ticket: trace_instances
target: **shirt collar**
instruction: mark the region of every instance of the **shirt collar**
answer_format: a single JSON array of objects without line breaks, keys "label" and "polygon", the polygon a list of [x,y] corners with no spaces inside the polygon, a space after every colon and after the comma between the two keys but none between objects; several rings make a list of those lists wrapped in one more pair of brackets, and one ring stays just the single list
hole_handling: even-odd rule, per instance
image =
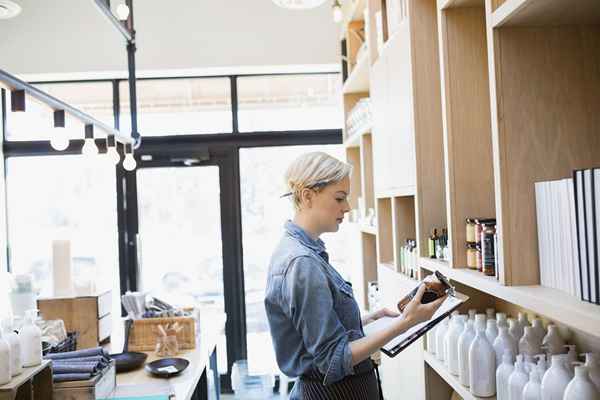
[{"label": "shirt collar", "polygon": [[317,252],[318,254],[325,251],[325,243],[320,239],[314,240],[308,235],[306,231],[289,219],[285,224],[285,229],[287,233],[298,240],[304,245]]}]

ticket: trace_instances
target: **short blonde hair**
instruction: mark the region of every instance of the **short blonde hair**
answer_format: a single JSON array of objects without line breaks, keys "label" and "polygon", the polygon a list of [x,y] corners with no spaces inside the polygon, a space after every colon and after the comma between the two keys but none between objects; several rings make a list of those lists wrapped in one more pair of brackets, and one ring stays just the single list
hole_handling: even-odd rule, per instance
[{"label": "short blonde hair", "polygon": [[285,181],[287,189],[286,195],[291,197],[296,210],[298,210],[300,205],[300,195],[302,190],[308,188],[313,189],[318,191],[327,185],[336,183],[349,176],[352,171],[352,165],[341,161],[323,152],[310,152],[302,155],[295,159],[289,166],[285,173]]}]

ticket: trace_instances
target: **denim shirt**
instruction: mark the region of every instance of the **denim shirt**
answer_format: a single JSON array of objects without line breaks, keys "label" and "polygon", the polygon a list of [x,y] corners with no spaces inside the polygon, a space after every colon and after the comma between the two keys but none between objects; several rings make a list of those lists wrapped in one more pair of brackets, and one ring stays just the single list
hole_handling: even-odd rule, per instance
[{"label": "denim shirt", "polygon": [[353,368],[349,342],[364,337],[359,308],[353,296],[352,288],[329,263],[324,243],[320,239],[314,240],[301,228],[289,220],[285,225],[284,234],[272,256],[269,269],[265,299],[265,306],[278,364],[281,371],[291,377],[317,372],[324,376],[324,386],[333,383],[360,370],[361,364],[366,364],[369,360],[363,361]]}]

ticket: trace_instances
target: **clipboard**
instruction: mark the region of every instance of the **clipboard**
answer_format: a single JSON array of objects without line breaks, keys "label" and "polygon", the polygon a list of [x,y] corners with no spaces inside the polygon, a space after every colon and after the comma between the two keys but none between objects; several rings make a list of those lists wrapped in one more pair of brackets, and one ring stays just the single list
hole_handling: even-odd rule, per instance
[{"label": "clipboard", "polygon": [[[454,292],[454,294],[448,296],[430,320],[417,324],[396,337],[381,348],[381,351],[389,357],[394,357],[448,316],[459,307],[467,301],[470,297],[458,292]],[[364,331],[366,336],[386,328],[403,316],[397,317],[383,317],[365,326]]]}]

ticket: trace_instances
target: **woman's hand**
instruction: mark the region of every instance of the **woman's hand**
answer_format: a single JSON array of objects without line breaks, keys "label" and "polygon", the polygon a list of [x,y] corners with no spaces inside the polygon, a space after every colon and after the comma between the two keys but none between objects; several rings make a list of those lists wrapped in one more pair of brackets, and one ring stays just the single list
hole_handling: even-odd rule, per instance
[{"label": "woman's hand", "polygon": [[431,319],[434,314],[448,296],[444,296],[430,303],[425,304],[421,304],[421,300],[426,288],[426,287],[423,283],[419,288],[413,299],[408,303],[404,309],[403,315],[406,320],[410,321],[413,326],[417,324]]},{"label": "woman's hand", "polygon": [[396,317],[400,316],[400,313],[387,308],[383,308],[371,313],[366,315],[362,321],[363,325],[366,325],[375,321],[383,317]]}]

